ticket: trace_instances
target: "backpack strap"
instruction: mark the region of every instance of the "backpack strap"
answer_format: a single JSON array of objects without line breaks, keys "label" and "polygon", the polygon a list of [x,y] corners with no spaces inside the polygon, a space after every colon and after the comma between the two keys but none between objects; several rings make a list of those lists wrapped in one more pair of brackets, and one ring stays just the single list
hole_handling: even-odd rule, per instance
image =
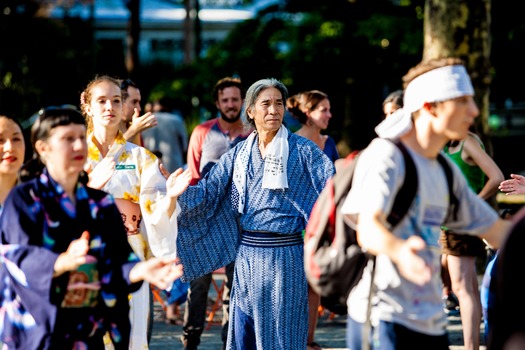
[{"label": "backpack strap", "polygon": [[459,207],[459,202],[457,198],[454,193],[453,186],[453,173],[450,165],[445,158],[441,153],[439,153],[437,159],[444,171],[446,176],[449,193],[449,205],[447,218],[452,214],[453,220],[457,220],[457,215]]},{"label": "backpack strap", "polygon": [[[418,184],[417,170],[414,161],[403,143],[398,139],[396,140],[389,140],[396,145],[401,152],[404,158],[405,168],[405,174],[404,181],[397,193],[390,213],[387,218],[392,227],[396,226],[407,213],[416,195]],[[370,314],[371,316],[372,303],[372,299],[375,292],[374,287],[374,281],[376,266],[375,256],[371,256],[368,258],[372,260],[372,267],[366,313],[366,319],[362,329],[362,350],[371,350],[371,344],[370,333],[372,328]]]},{"label": "backpack strap", "polygon": [[[399,149],[403,155],[405,163],[405,176],[403,184],[397,193],[390,213],[387,220],[394,228],[407,213],[416,195],[418,182],[417,170],[414,161],[403,143],[398,139],[394,141],[390,139]],[[372,256],[372,268],[368,298],[367,302],[366,319],[362,331],[362,350],[371,350],[371,344],[370,333],[372,328],[370,316],[372,305],[372,300],[374,293],[374,281],[376,264],[375,263],[375,256]],[[457,219],[457,213],[459,206],[459,202],[453,191],[453,172],[444,156],[440,153],[437,158],[445,173],[449,192],[449,200],[448,217],[452,212],[454,219]]]},{"label": "backpack strap", "polygon": [[[414,162],[406,147],[400,140],[391,141],[399,148],[403,155],[405,163],[405,179],[395,198],[390,215],[388,216],[387,221],[393,226],[397,225],[406,214],[415,197],[417,190],[417,182],[418,180],[416,167]],[[449,205],[447,218],[453,215],[453,220],[457,220],[457,214],[459,207],[459,202],[453,190],[453,173],[449,163],[441,153],[439,153],[437,159],[443,170],[446,176],[449,194]]]},{"label": "backpack strap", "polygon": [[404,158],[405,168],[405,177],[403,183],[395,197],[391,212],[388,216],[387,220],[391,225],[392,227],[396,226],[407,213],[416,195],[418,184],[418,177],[416,168],[413,160],[407,149],[402,142],[399,140],[392,141],[398,148],[401,152]]}]

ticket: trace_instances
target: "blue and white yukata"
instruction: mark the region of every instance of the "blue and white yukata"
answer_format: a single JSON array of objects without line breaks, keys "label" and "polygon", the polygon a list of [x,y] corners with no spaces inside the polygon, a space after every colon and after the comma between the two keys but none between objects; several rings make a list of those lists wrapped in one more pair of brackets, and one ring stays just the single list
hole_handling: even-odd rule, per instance
[{"label": "blue and white yukata", "polygon": [[215,270],[235,260],[235,267],[230,308],[230,321],[228,333],[227,349],[282,349],[291,350],[306,348],[308,325],[308,306],[307,283],[304,271],[304,260],[302,232],[306,226],[312,207],[329,178],[335,173],[333,163],[316,144],[305,138],[289,133],[288,138],[289,150],[287,166],[288,189],[262,189],[264,161],[259,150],[257,140],[253,143],[247,169],[244,213],[240,215],[234,203],[232,179],[235,159],[246,141],[242,142],[221,157],[219,161],[197,185],[189,187],[178,199],[178,205],[181,209],[178,219],[177,252],[184,267],[183,280],[188,281]]}]

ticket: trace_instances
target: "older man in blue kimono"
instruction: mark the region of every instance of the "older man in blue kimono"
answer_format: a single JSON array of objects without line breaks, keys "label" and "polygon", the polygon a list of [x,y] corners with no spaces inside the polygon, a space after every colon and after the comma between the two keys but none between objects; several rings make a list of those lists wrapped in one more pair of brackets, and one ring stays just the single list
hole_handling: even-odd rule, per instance
[{"label": "older man in blue kimono", "polygon": [[302,232],[305,228],[311,210],[326,182],[334,173],[333,163],[314,142],[292,133],[282,124],[288,91],[280,81],[273,79],[263,79],[254,83],[246,93],[244,122],[256,128],[249,137],[226,154],[197,185],[189,187],[178,199],[179,204],[177,251],[184,268],[183,279],[190,280],[221,267],[235,260],[235,270],[232,291],[227,349],[306,349],[308,320],[307,285],[304,270]]}]

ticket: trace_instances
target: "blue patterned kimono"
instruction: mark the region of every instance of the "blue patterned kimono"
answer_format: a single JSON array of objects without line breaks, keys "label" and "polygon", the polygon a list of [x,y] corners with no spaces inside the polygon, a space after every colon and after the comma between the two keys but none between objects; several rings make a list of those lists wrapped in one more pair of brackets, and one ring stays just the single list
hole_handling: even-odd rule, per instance
[{"label": "blue patterned kimono", "polygon": [[[326,182],[335,173],[333,164],[320,148],[308,139],[288,133],[289,153],[287,171],[289,188],[273,190],[261,188],[264,163],[255,140],[247,171],[246,200],[243,215],[239,214],[232,204],[232,179],[234,162],[243,142],[221,157],[219,161],[197,185],[189,187],[177,200],[182,212],[178,215],[178,228],[177,251],[184,268],[183,280],[190,280],[215,270],[236,260],[232,291],[227,349],[241,349],[254,344],[259,349],[306,349],[308,322],[307,284],[304,271],[302,238],[300,233],[304,230],[311,210]],[[264,247],[249,243],[253,240],[268,239],[268,244]]]},{"label": "blue patterned kimono", "polygon": [[[128,294],[138,289],[142,283],[130,284],[129,271],[139,261],[129,245],[122,220],[112,196],[102,191],[91,189],[79,183],[76,190],[76,205],[69,199],[62,188],[44,171],[40,177],[15,187],[6,200],[0,220],[1,247],[0,252],[0,328],[1,340],[10,349],[71,349],[75,346],[92,349],[104,349],[102,337],[108,330],[117,349],[128,349],[130,327]],[[80,237],[86,229],[90,235],[89,261],[76,270],[53,278],[55,262],[59,254],[66,251],[71,241]]]}]

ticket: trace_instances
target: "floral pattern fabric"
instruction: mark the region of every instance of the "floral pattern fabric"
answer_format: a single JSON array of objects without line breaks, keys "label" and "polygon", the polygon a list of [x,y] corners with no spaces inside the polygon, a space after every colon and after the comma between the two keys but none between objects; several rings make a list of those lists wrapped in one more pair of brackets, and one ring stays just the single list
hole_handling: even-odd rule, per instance
[{"label": "floral pattern fabric", "polygon": [[[115,162],[116,172],[101,190],[112,194],[114,198],[127,200],[140,205],[142,219],[140,232],[148,244],[147,250],[151,250],[154,256],[168,256],[172,257],[176,256],[175,243],[177,228],[176,214],[169,218],[166,214],[167,207],[166,188],[166,181],[159,169],[159,162],[156,156],[146,149],[126,141],[120,131],[118,137],[110,148],[106,157],[112,157]],[[93,170],[104,158],[93,141],[93,137],[91,134],[88,138],[88,162]]]},{"label": "floral pattern fabric", "polygon": [[[113,158],[115,162],[115,172],[111,178],[105,185],[102,190],[112,194],[117,201],[129,232],[128,241],[139,258],[143,260],[153,255],[174,257],[176,253],[176,238],[177,228],[176,213],[170,219],[167,215],[166,180],[160,171],[158,158],[147,149],[126,141],[120,131],[105,157]],[[130,316],[132,324],[131,345],[130,349],[143,349],[148,347],[147,337],[150,302],[149,284],[143,283],[142,288],[131,296],[131,312]],[[93,135],[88,135],[88,162],[94,170],[104,158],[94,142]],[[126,207],[132,206],[131,202],[139,205],[141,218],[130,220]],[[140,226],[130,225],[138,228],[133,233],[129,231],[130,224],[135,220],[139,220]]]},{"label": "floral pattern fabric", "polygon": [[[128,295],[139,288],[141,283],[131,284],[128,277],[131,269],[139,260],[127,242],[124,227],[112,196],[77,183],[75,204],[70,200],[63,189],[45,171],[40,177],[14,188],[6,200],[0,220],[0,235],[2,244],[0,250],[0,332],[2,341],[8,349],[89,348],[101,348],[103,333],[109,332],[116,349],[127,349],[129,341]],[[85,230],[90,233],[90,245],[88,264],[82,266],[76,271],[53,277],[55,262],[59,254],[66,251],[71,241],[79,238]],[[93,281],[86,283],[73,283],[86,267],[96,273]],[[89,306],[84,306],[83,301],[88,301]],[[74,301],[75,307],[69,304]]]}]

